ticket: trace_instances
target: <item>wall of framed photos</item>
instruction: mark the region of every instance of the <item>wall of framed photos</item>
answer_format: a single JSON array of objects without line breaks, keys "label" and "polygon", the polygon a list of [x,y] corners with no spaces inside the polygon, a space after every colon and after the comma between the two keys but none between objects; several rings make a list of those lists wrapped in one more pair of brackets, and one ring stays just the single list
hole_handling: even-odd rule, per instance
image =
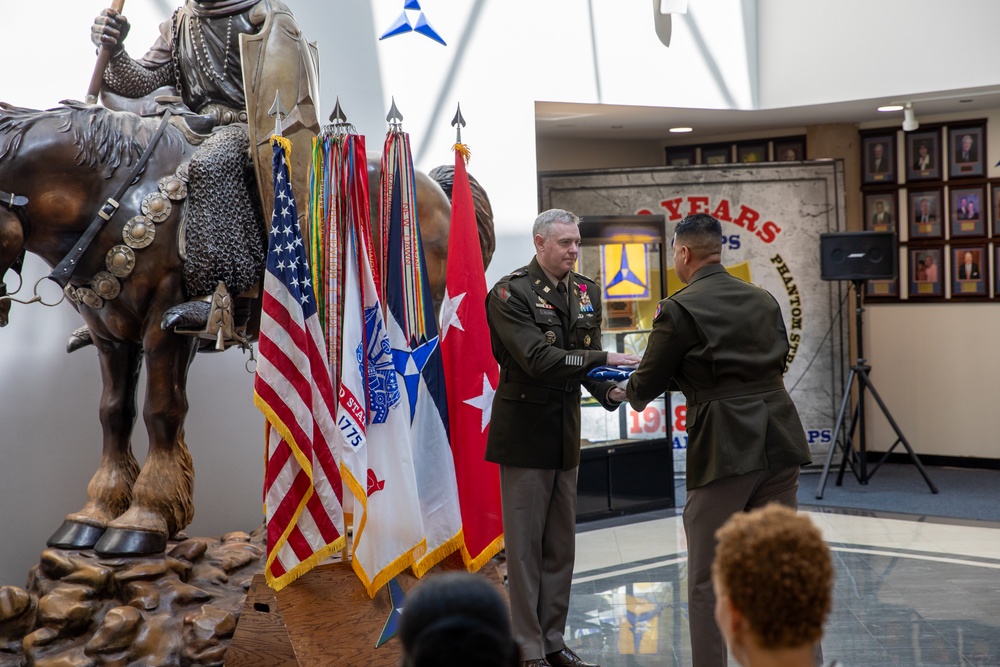
[{"label": "wall of framed photos", "polygon": [[756,139],[734,142],[725,142],[678,146],[669,146],[665,148],[667,166],[715,165],[749,163],[792,161],[806,160],[806,135],[767,139]]},{"label": "wall of framed photos", "polygon": [[895,280],[873,280],[866,282],[866,299],[923,302],[996,300],[1000,295],[1000,179],[988,179],[987,119],[974,119],[938,124],[924,124],[912,132],[900,132],[894,127],[860,132],[861,163],[862,219],[865,230],[895,232],[899,239],[899,274]]}]

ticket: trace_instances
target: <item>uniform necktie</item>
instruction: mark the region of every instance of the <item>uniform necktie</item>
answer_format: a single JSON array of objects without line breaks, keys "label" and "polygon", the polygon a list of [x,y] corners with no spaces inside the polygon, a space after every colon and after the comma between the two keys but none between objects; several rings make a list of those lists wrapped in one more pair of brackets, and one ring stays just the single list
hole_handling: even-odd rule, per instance
[{"label": "uniform necktie", "polygon": [[564,304],[568,307],[567,291],[564,283],[561,281],[557,283],[556,288],[560,295],[562,299]]}]

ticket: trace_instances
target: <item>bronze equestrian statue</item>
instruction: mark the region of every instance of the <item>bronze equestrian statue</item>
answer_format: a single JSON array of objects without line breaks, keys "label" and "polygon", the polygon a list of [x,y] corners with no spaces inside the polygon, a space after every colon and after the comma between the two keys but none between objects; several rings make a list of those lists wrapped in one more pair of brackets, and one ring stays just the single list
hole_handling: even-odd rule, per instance
[{"label": "bronze equestrian statue", "polygon": [[[234,297],[254,291],[263,271],[263,202],[250,153],[259,144],[252,125],[261,108],[248,100],[242,112],[239,52],[232,46],[241,33],[249,37],[265,33],[275,20],[290,26],[291,15],[278,0],[188,0],[161,29],[161,38],[143,59],[135,61],[120,47],[129,27],[122,15],[107,11],[94,22],[93,41],[111,46],[113,54],[105,74],[105,102],[131,108],[123,110],[72,102],[45,112],[0,104],[0,297],[7,292],[2,280],[8,269],[18,270],[24,250],[45,259],[86,324],[70,341],[69,351],[91,344],[97,349],[103,384],[99,413],[103,432],[103,460],[88,485],[88,501],[79,511],[70,513],[48,544],[69,549],[94,548],[102,556],[156,553],[193,519],[193,466],[184,437],[187,370],[200,346],[199,337],[177,333],[177,327],[204,327],[219,282]],[[434,179],[417,174],[418,214],[436,303],[443,295],[450,203],[436,179],[450,191],[450,170],[438,168]],[[131,433],[138,414],[137,395],[140,365],[145,362],[148,375],[142,415],[150,438],[147,458],[141,469],[131,451]],[[485,192],[473,185],[485,264],[493,252],[492,213]],[[233,297],[224,304],[245,342],[255,337],[253,309],[232,309]],[[293,113],[303,132],[311,126],[307,96],[299,96]],[[149,96],[165,85],[178,89],[180,99],[150,101]],[[143,114],[160,111],[164,105],[175,115],[168,121]],[[10,301],[0,298],[0,326],[6,324]]]}]

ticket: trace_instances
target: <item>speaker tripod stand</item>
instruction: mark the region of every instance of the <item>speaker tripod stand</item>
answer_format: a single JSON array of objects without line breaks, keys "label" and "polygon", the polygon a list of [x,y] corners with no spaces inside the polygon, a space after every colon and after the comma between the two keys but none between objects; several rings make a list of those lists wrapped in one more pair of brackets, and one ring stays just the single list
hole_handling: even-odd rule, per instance
[{"label": "speaker tripod stand", "polygon": [[[856,322],[858,359],[851,369],[841,403],[830,446],[817,489],[816,498],[822,499],[834,454],[839,445],[843,452],[836,484],[841,486],[848,465],[860,484],[867,485],[870,479],[898,445],[902,444],[932,492],[936,494],[938,490],[930,478],[872,383],[869,374],[872,366],[864,359],[863,344],[863,313],[862,292],[864,280],[854,278],[853,283],[856,296]],[[870,391],[878,406],[898,438],[869,472],[867,464],[865,410],[865,391]],[[856,380],[858,392],[849,428],[845,428],[847,407]],[[852,445],[856,429],[858,434],[858,449],[854,449]],[[844,434],[843,442],[839,443],[840,434]]]}]

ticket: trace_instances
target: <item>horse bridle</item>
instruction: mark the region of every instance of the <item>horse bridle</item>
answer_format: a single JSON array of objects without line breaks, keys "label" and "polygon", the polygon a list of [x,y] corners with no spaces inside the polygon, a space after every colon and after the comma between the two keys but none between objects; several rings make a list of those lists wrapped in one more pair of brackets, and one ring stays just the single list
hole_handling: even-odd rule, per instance
[{"label": "horse bridle", "polygon": [[[0,190],[0,204],[6,207],[14,213],[21,225],[22,231],[22,239],[26,239],[28,235],[30,227],[27,217],[25,208],[30,200],[25,196],[15,194]],[[25,255],[25,250],[22,243],[21,251],[13,262],[9,267],[4,267],[0,274],[0,298],[8,294],[6,285],[2,280],[8,269],[13,269],[16,274],[20,277]]]}]

